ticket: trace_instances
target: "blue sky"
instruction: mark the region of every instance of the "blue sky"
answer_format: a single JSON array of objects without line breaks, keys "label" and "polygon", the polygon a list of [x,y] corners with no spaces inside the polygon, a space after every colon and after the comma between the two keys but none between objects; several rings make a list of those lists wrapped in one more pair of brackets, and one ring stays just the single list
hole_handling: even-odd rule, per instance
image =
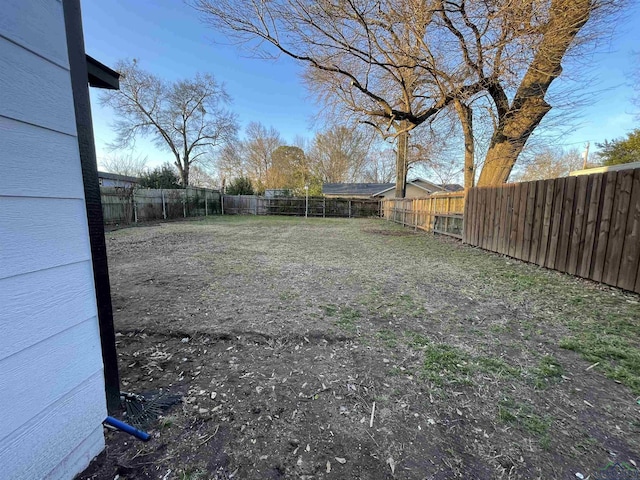
[{"label": "blue sky", "polygon": [[[298,135],[310,138],[313,134],[312,117],[318,109],[301,83],[299,66],[287,58],[271,61],[249,58],[235,46],[224,44],[225,39],[201,23],[196,12],[179,0],[82,0],[86,52],[109,66],[123,58],[137,58],[143,68],[169,80],[192,77],[196,72],[211,73],[224,83],[233,100],[232,108],[237,112],[241,126],[255,120],[276,127],[289,143]],[[629,101],[633,93],[627,75],[639,58],[632,55],[634,49],[639,50],[640,33],[632,27],[640,24],[640,10],[636,4],[625,16],[626,20],[588,62],[593,68],[591,88],[598,93],[594,103],[578,112],[580,120],[570,132],[558,139],[556,145],[582,148],[585,141],[593,143],[622,136],[640,124],[634,117],[634,112]],[[99,106],[96,91],[92,91],[92,107],[98,159],[109,154],[106,144],[114,137],[109,124],[115,119],[112,112]],[[146,141],[139,141],[135,152],[148,156],[150,166],[171,160],[171,154],[156,149]]]}]

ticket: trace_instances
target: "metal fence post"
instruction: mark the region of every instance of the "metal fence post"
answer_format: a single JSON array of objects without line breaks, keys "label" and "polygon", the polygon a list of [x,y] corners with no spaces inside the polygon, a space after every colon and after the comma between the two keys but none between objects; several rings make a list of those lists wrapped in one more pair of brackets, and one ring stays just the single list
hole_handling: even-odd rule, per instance
[{"label": "metal fence post", "polygon": [[138,223],[137,210],[137,208],[135,196],[135,190],[132,195],[133,208],[134,214],[134,223]]},{"label": "metal fence post", "polygon": [[349,200],[348,203],[348,218],[351,218],[351,200]]},{"label": "metal fence post", "polygon": [[166,221],[167,218],[166,207],[165,199],[164,190],[161,190],[162,208],[163,213],[163,217]]},{"label": "metal fence post", "polygon": [[208,190],[206,189],[204,189],[204,193],[205,209],[205,216],[208,216],[208,211],[207,194]]},{"label": "metal fence post", "polygon": [[183,218],[186,218],[186,197],[187,193],[186,189],[185,189],[182,196],[183,210]]}]

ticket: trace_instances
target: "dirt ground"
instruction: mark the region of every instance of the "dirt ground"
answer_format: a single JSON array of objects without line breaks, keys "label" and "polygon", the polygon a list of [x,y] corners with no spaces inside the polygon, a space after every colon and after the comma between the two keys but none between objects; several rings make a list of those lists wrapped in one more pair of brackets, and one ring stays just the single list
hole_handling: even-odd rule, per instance
[{"label": "dirt ground", "polygon": [[79,478],[88,479],[454,479],[596,479],[616,468],[620,478],[635,478],[640,457],[640,297],[478,250],[450,239],[412,231],[380,220],[312,219],[273,217],[212,217],[203,220],[125,229],[106,233],[123,390],[177,401],[147,427],[153,438],[145,444],[119,432],[107,431],[107,448]]}]

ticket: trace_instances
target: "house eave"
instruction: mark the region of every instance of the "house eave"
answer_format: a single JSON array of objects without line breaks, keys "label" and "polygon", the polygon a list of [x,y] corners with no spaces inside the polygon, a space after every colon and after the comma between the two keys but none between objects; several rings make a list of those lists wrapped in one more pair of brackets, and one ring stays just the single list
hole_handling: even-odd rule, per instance
[{"label": "house eave", "polygon": [[91,87],[115,90],[119,90],[119,82],[120,74],[108,67],[89,55],[86,55],[87,71],[89,84]]}]

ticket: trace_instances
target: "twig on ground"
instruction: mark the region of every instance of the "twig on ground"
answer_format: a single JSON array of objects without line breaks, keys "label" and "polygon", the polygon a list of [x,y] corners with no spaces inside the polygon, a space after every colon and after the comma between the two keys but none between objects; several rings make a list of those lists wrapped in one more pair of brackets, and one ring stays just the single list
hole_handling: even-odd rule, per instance
[{"label": "twig on ground", "polygon": [[374,401],[372,405],[372,408],[370,420],[370,428],[374,427],[373,426],[375,412],[376,402]]},{"label": "twig on ground", "polygon": [[214,433],[207,437],[200,443],[199,442],[199,446],[201,446],[205,444],[210,440],[217,434],[219,429],[219,425],[217,425],[215,430]]}]

